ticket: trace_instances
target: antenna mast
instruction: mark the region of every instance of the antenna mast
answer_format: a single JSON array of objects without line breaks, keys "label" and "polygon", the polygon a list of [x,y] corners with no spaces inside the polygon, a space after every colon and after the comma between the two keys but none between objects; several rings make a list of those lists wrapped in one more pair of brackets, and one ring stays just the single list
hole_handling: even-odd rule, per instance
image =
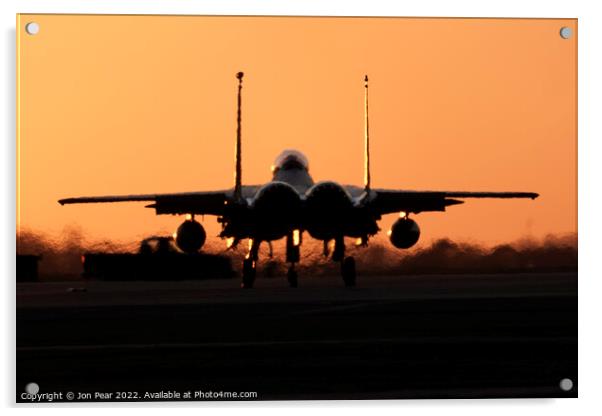
[{"label": "antenna mast", "polygon": [[369,129],[368,96],[368,77],[366,74],[364,79],[365,85],[365,127],[364,160],[364,179],[365,191],[368,192],[370,191],[370,157],[369,134]]},{"label": "antenna mast", "polygon": [[235,200],[242,200],[242,177],[241,154],[241,107],[242,103],[241,99],[242,81],[244,74],[243,72],[238,72],[236,76],[239,81],[238,86],[237,109],[237,134],[235,150],[236,165],[235,176],[235,181],[234,196]]}]

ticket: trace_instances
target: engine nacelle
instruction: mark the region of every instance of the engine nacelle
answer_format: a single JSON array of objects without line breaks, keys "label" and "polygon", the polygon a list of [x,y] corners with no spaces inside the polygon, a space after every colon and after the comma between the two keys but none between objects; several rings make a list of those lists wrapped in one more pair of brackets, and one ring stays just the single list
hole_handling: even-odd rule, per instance
[{"label": "engine nacelle", "polygon": [[301,200],[300,196],[292,186],[283,182],[271,182],[259,189],[255,197],[253,205],[253,210],[259,215],[264,215],[271,216],[275,214],[281,217],[283,216],[288,217],[299,212],[301,205]]},{"label": "engine nacelle", "polygon": [[306,194],[306,200],[308,208],[318,211],[336,211],[338,212],[352,207],[352,201],[348,192],[340,185],[334,182],[327,181],[323,182],[320,182],[311,187]]},{"label": "engine nacelle", "polygon": [[178,248],[184,252],[190,254],[198,252],[204,244],[206,239],[206,233],[203,226],[198,222],[192,219],[183,222],[178,228],[174,236],[175,242]]},{"label": "engine nacelle", "polygon": [[255,226],[254,234],[256,238],[269,241],[281,238],[285,236],[293,229],[299,227],[302,201],[300,196],[296,190],[289,184],[282,182],[271,182],[259,189],[256,195],[251,208],[252,212],[252,216]]},{"label": "engine nacelle", "polygon": [[392,226],[388,233],[390,241],[396,248],[403,249],[407,249],[416,244],[420,236],[420,228],[416,222],[407,218],[399,218]]},{"label": "engine nacelle", "polygon": [[350,195],[342,186],[334,182],[320,182],[309,189],[306,194],[306,206],[305,227],[314,238],[321,240],[325,240],[333,238],[342,232],[345,233],[345,228],[352,220],[351,216],[353,212],[353,203]]}]

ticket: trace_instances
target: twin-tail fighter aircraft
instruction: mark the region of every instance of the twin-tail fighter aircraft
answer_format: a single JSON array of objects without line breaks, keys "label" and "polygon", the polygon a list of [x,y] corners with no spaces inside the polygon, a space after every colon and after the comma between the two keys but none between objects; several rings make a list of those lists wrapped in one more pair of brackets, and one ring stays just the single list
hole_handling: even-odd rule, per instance
[{"label": "twin-tail fighter aircraft", "polygon": [[370,179],[370,151],[368,113],[368,76],[364,78],[365,132],[364,186],[342,185],[333,181],[314,182],[309,173],[308,160],[300,151],[284,150],[277,158],[272,168],[273,179],[264,185],[243,185],[241,151],[241,97],[243,72],[236,74],[238,80],[235,184],[232,189],[183,193],[84,197],[61,199],[60,204],[150,201],[148,208],[154,208],[157,214],[186,215],[186,219],[178,228],[174,236],[176,245],[182,252],[192,254],[201,250],[207,236],[202,225],[195,220],[195,215],[214,215],[222,226],[220,237],[227,240],[228,247],[236,246],[242,239],[248,239],[249,249],[242,266],[242,288],[253,288],[260,244],[286,238],[286,262],[290,264],[287,275],[290,287],[296,287],[298,278],[294,265],[299,262],[303,233],[307,231],[312,238],[323,241],[324,255],[341,264],[341,275],[346,286],[354,286],[356,282],[356,270],[354,257],[345,255],[345,237],[355,237],[358,244],[363,245],[380,230],[376,222],[385,214],[399,213],[400,217],[388,232],[389,240],[396,248],[407,249],[416,244],[420,235],[419,226],[409,215],[432,211],[445,211],[448,206],[461,204],[465,198],[536,198],[539,194],[527,192],[461,192],[372,189]]}]

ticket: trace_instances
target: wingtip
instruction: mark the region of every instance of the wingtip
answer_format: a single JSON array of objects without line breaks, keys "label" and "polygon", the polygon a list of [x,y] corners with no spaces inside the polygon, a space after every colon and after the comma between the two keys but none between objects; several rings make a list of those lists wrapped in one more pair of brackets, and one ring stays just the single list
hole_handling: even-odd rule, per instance
[{"label": "wingtip", "polygon": [[463,204],[465,203],[465,201],[454,199],[447,198],[443,201],[445,201],[445,205],[448,206]]}]

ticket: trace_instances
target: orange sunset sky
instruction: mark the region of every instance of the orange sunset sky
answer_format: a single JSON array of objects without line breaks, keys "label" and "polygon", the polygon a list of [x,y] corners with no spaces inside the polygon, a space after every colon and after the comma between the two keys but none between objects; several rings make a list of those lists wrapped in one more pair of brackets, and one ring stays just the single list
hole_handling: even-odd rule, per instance
[{"label": "orange sunset sky", "polygon": [[[140,203],[59,206],[59,198],[94,195],[177,192],[231,188],[233,184],[237,71],[245,71],[243,95],[243,184],[256,184],[270,180],[270,164],[283,148],[297,148],[307,155],[314,180],[332,179],[348,185],[363,183],[363,75],[369,74],[372,186],[399,189],[470,191],[528,191],[541,193],[538,200],[470,200],[443,213],[425,213],[415,216],[422,229],[422,244],[441,237],[489,244],[577,231],[576,77],[577,23],[575,19],[463,19],[138,16],[20,15],[17,20],[18,54],[18,227],[59,237],[66,227],[79,226],[88,238],[133,241],[160,232],[170,235],[184,218],[157,215]],[[203,222],[210,238],[220,231],[215,219],[207,216]],[[39,34],[31,36],[23,30],[30,20],[40,24]],[[573,37],[565,41],[558,33],[562,26],[573,28]],[[397,216],[391,215],[381,221],[382,237]]]}]

